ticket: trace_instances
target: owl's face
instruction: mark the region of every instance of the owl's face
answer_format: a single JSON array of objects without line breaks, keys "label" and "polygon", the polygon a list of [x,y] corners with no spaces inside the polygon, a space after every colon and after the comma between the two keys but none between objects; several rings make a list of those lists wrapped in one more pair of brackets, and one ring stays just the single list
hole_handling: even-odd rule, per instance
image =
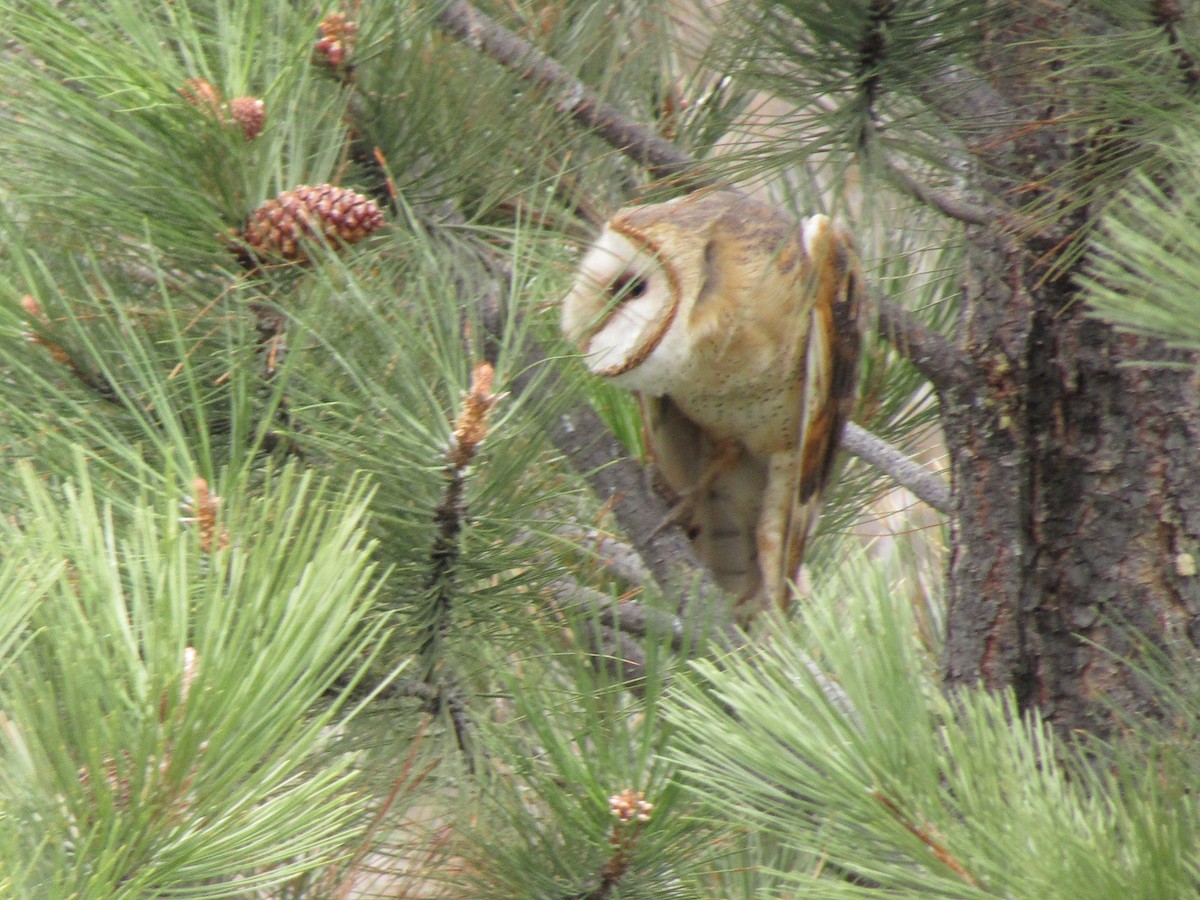
[{"label": "owl's face", "polygon": [[[582,261],[576,281],[563,306],[563,331],[583,352],[588,369],[625,387],[657,394],[669,389],[672,380],[685,373],[688,344],[685,325],[690,303],[702,288],[706,268],[705,243],[687,228],[681,229],[666,213],[683,201],[624,209],[608,222],[601,235]],[[652,221],[645,215],[650,210],[658,211]]]},{"label": "owl's face", "polygon": [[[705,384],[718,367],[760,372],[777,357],[777,345],[796,345],[794,303],[779,299],[796,295],[806,252],[795,221],[764,205],[729,191],[713,191],[666,202],[622,209],[610,221],[581,264],[576,280],[563,305],[563,331],[580,349],[591,372],[648,395],[688,394]],[[766,362],[749,358],[760,351]]]},{"label": "owl's face", "polygon": [[674,319],[678,304],[678,294],[669,269],[663,266],[650,247],[640,246],[613,228],[610,223],[583,261],[574,287],[565,302],[563,310],[563,328],[567,337],[578,344],[590,369],[597,374],[612,376],[636,365],[639,351],[657,344]]}]

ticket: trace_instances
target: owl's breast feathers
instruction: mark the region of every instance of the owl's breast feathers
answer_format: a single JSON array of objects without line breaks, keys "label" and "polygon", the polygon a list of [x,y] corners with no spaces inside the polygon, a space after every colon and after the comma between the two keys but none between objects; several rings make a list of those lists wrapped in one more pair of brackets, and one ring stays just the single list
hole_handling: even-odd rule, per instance
[{"label": "owl's breast feathers", "polygon": [[753,453],[790,452],[803,442],[806,467],[805,487],[827,473],[840,432],[852,404],[858,359],[860,289],[856,279],[857,263],[850,238],[823,216],[810,217],[800,226],[771,207],[746,197],[734,202],[722,201],[722,213],[705,223],[704,278],[684,321],[674,326],[689,333],[689,354],[669,392],[681,409],[721,437],[736,438]]}]

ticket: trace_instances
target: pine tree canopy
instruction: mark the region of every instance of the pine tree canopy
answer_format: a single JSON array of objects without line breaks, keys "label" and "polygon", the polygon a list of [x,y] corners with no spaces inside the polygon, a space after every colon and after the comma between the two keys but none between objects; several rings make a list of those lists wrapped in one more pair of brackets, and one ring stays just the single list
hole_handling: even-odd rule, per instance
[{"label": "pine tree canopy", "polygon": [[[212,0],[0,0],[0,896],[23,898],[530,898],[568,900],[837,897],[1176,898],[1200,892],[1200,590],[1200,236],[1200,5],[1194,0],[859,0],[411,2]],[[584,251],[616,210],[718,188],[737,189],[795,218],[824,212],[852,233],[868,284],[855,407],[788,612],[766,611],[743,629],[678,522],[688,497],[665,497],[636,396],[591,374],[560,331],[560,308]]]}]

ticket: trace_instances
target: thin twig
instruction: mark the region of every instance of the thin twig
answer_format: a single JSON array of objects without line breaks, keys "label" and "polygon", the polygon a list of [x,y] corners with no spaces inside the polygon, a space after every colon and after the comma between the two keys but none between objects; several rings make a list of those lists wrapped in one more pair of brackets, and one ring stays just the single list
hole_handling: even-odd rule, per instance
[{"label": "thin twig", "polygon": [[455,732],[456,742],[467,763],[469,771],[474,771],[473,742],[474,727],[462,691],[454,685],[445,683],[432,683],[427,680],[408,679],[394,682],[388,690],[389,694],[401,697],[409,697],[422,701],[424,710],[434,717],[445,711]]},{"label": "thin twig", "polygon": [[431,568],[425,585],[435,609],[418,651],[427,663],[427,678],[431,679],[438,655],[437,648],[449,620],[456,583],[456,566],[461,550],[459,538],[466,513],[464,493],[466,473],[487,431],[487,421],[492,409],[501,397],[492,393],[493,370],[490,363],[484,362],[475,367],[470,388],[464,397],[450,444],[446,452],[445,485],[442,498],[433,514],[437,528],[430,554]]},{"label": "thin twig", "polygon": [[655,178],[674,181],[690,188],[698,187],[704,180],[694,159],[675,145],[601,100],[598,95],[572,76],[557,62],[465,1],[456,0],[445,5],[435,17],[442,27],[472,49],[483,53],[523,79],[536,85],[552,97],[558,110],[567,114],[647,169]]},{"label": "thin twig", "polygon": [[339,872],[331,868],[322,886],[322,895],[334,897],[338,900],[348,900],[354,892],[357,872],[363,861],[379,844],[381,830],[386,826],[385,821],[402,792],[410,796],[440,762],[440,758],[433,760],[414,776],[413,771],[430,720],[426,719],[419,727],[410,745],[407,757],[401,765],[399,774],[394,778],[390,791],[379,805],[363,833],[362,840],[340,871],[342,876],[336,885],[334,880]]},{"label": "thin twig", "polygon": [[427,709],[435,714],[443,708],[448,708],[459,746],[468,764],[472,765],[470,722],[456,688],[438,673],[441,643],[449,624],[454,602],[458,561],[461,551],[460,535],[466,515],[465,490],[466,474],[487,432],[487,422],[493,407],[503,397],[492,392],[493,369],[490,363],[484,362],[475,367],[470,388],[464,396],[446,455],[446,483],[434,516],[437,528],[430,554],[430,572],[425,585],[433,609],[419,642],[417,654],[424,664],[421,682],[407,682],[402,691],[425,700]]},{"label": "thin twig", "polygon": [[951,511],[951,492],[946,482],[928,471],[891,445],[852,422],[848,422],[842,435],[842,448],[878,469],[887,473],[921,500],[939,512],[949,515]]},{"label": "thin twig", "polygon": [[[80,383],[97,394],[102,399],[119,407],[134,408],[132,400],[122,391],[102,372],[89,372],[78,365],[70,353],[63,348],[52,336],[52,323],[33,296],[26,294],[20,301],[23,309],[31,318],[36,330],[25,332],[24,336],[29,342],[43,347],[54,361],[63,366],[73,374]],[[143,414],[150,412],[142,409]]]},{"label": "thin twig", "polygon": [[881,298],[876,298],[876,304],[880,334],[929,381],[939,393],[981,380],[982,375],[949,340],[923,323],[907,309]]},{"label": "thin twig", "polygon": [[987,227],[995,227],[1002,224],[1010,218],[1010,214],[1005,211],[968,201],[945,193],[924,183],[903,169],[892,165],[889,170],[891,176],[897,186],[914,198],[940,212],[947,217],[966,224]]},{"label": "thin twig", "polygon": [[882,86],[879,70],[888,50],[887,38],[891,21],[896,5],[895,0],[873,0],[868,16],[869,26],[864,35],[859,50],[859,62],[857,75],[861,80],[861,88],[868,115],[872,123],[877,123],[876,103]]},{"label": "thin twig", "polygon": [[1154,24],[1162,29],[1175,56],[1177,67],[1183,77],[1187,94],[1193,94],[1200,86],[1200,63],[1181,41],[1179,27],[1184,17],[1184,10],[1179,0],[1151,0],[1150,7]]}]

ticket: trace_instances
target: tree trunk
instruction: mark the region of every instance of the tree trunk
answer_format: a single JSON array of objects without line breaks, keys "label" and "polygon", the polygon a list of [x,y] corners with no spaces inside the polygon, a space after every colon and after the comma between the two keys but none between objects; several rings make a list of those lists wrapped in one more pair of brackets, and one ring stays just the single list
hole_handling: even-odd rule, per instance
[{"label": "tree trunk", "polygon": [[[1088,315],[1080,292],[1072,282],[1073,271],[1047,272],[1055,250],[1047,237],[1004,237],[998,228],[977,228],[970,234],[959,348],[981,373],[976,383],[945,387],[941,392],[943,422],[954,482],[946,671],[950,686],[980,682],[992,688],[1013,687],[1023,708],[1036,710],[1066,733],[1079,729],[1103,733],[1111,726],[1110,703],[1130,712],[1152,712],[1152,693],[1120,658],[1136,653],[1135,631],[1160,648],[1181,642],[1200,647],[1200,380],[1197,360],[1116,331]],[[1057,121],[1069,121],[1069,103],[1050,93],[1053,80],[1034,58],[1013,60],[1008,50],[1030,34],[997,35],[999,54],[990,84],[1019,116],[974,139],[977,145],[1000,148],[981,161],[981,170],[1006,172],[1006,185],[980,176],[975,187],[995,202],[1014,195],[1012,184],[1038,185],[1083,150]],[[1082,212],[1057,231],[1066,235],[1083,223]],[[1146,361],[1186,363],[1183,367],[1150,366]]]},{"label": "tree trunk", "polygon": [[[1145,711],[1149,695],[1117,657],[1131,652],[1130,627],[1160,646],[1183,639],[1200,646],[1200,580],[1196,577],[1200,527],[1200,383],[1194,364],[1181,369],[1138,364],[1147,359],[1183,361],[1142,340],[1124,336],[1087,317],[1071,291],[1049,285],[1027,292],[1022,285],[1008,297],[983,285],[968,296],[967,322],[992,323],[991,334],[973,345],[980,329],[966,327],[963,342],[990,375],[980,403],[969,396],[945,396],[944,424],[951,453],[956,505],[953,521],[947,671],[951,684],[980,680],[992,687],[1013,686],[1023,706],[1035,706],[1063,729],[1103,730],[1106,703]],[[1002,284],[1004,272],[990,273]]]}]

